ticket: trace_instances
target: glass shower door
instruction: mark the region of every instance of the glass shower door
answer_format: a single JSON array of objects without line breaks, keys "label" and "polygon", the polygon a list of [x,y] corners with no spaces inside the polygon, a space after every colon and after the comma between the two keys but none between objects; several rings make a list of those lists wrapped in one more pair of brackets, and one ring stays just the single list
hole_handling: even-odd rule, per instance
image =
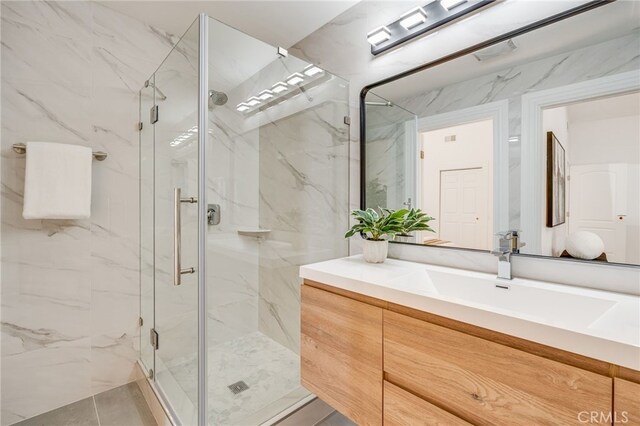
[{"label": "glass shower door", "polygon": [[155,379],[157,386],[167,399],[183,425],[197,424],[198,378],[197,363],[198,353],[198,278],[196,273],[198,258],[198,91],[198,21],[196,21],[173,49],[154,75],[155,104],[148,114],[155,130],[154,159],[154,170],[155,286],[155,330],[157,341],[155,352]]},{"label": "glass shower door", "polygon": [[206,271],[208,344],[207,359],[209,376],[207,413],[209,425],[261,425],[313,396],[300,384],[300,291],[298,271],[300,265],[347,255],[347,244],[343,236],[348,224],[348,166],[349,158],[348,83],[330,73],[213,19],[209,19],[208,43],[209,85],[209,113],[205,186],[208,202],[219,214],[206,227]]}]

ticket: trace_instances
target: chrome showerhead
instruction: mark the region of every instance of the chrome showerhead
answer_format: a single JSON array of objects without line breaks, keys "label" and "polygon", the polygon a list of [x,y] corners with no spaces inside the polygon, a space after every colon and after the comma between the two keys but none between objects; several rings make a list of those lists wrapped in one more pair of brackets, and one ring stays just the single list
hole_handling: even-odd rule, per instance
[{"label": "chrome showerhead", "polygon": [[228,100],[228,96],[225,93],[213,90],[209,90],[209,107],[210,109],[214,107],[215,106],[221,106],[226,104]]}]

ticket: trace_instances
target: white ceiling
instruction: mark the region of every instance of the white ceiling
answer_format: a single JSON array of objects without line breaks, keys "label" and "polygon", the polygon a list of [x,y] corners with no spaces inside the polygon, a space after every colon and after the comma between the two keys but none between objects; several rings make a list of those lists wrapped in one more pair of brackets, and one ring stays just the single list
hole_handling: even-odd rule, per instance
[{"label": "white ceiling", "polygon": [[175,0],[171,1],[146,0],[138,1],[111,1],[100,1],[106,6],[158,28],[177,35],[182,35],[199,14],[203,12],[214,18],[272,45],[288,48],[304,38],[361,0],[319,0],[273,1],[238,0],[200,1]]},{"label": "white ceiling", "polygon": [[567,110],[568,118],[569,122],[577,122],[590,121],[628,116],[636,116],[640,115],[640,93],[635,93],[604,98],[568,105]]}]

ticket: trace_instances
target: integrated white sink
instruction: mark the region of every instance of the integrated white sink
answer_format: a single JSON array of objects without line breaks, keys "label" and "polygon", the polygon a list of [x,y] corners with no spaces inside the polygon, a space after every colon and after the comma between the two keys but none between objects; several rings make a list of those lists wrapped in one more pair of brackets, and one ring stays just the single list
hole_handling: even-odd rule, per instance
[{"label": "integrated white sink", "polygon": [[389,259],[382,264],[367,264],[359,255],[300,267],[300,277],[478,326],[551,346],[634,369],[640,370],[640,297],[631,295],[552,283],[522,279],[502,280],[491,274]]},{"label": "integrated white sink", "polygon": [[388,285],[409,291],[417,292],[424,291],[455,302],[508,315],[514,315],[534,321],[576,327],[588,327],[619,302],[603,296],[578,294],[565,286],[546,283],[536,283],[531,281],[518,279],[508,280],[499,279],[491,275],[464,271],[449,270],[445,272],[434,267],[411,273],[390,281]]}]

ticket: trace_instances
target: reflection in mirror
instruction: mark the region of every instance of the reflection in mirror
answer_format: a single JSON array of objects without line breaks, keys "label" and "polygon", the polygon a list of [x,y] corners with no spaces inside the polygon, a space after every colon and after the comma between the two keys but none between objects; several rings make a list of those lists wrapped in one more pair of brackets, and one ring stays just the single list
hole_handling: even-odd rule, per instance
[{"label": "reflection in mirror", "polygon": [[420,208],[436,219],[430,223],[436,233],[415,233],[410,242],[423,245],[489,250],[496,246],[495,233],[519,229],[523,253],[615,263],[640,264],[640,42],[640,4],[635,2],[613,2],[528,32],[508,37],[489,47],[370,89],[366,94],[364,105],[363,207]]}]

